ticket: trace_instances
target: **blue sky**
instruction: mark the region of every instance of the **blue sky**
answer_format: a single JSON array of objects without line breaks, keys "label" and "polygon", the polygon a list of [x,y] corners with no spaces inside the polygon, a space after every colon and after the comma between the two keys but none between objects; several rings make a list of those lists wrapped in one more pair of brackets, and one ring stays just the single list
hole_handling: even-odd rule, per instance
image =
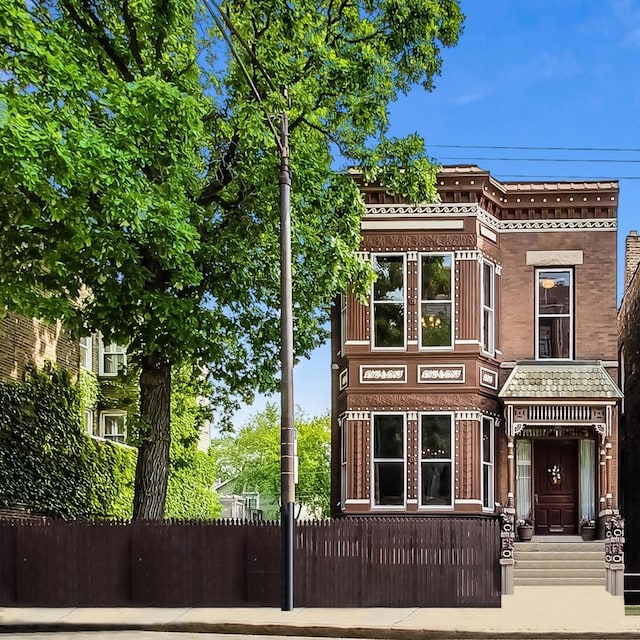
[{"label": "blue sky", "polygon": [[[621,293],[624,238],[632,228],[640,230],[640,217],[635,209],[640,201],[640,77],[640,0],[462,0],[461,5],[467,19],[458,47],[443,52],[443,71],[431,94],[417,88],[391,107],[392,135],[400,136],[416,132],[424,138],[430,155],[443,164],[474,163],[490,171],[497,179],[518,179],[611,178],[620,180],[618,247],[618,299]],[[327,344],[297,366],[294,375],[294,401],[309,415],[320,415],[330,408],[330,352]],[[470,146],[544,147],[626,149],[621,151],[474,149]],[[259,397],[253,407],[242,408],[233,421],[239,427],[267,402]],[[444,148],[439,145],[459,145],[466,148]],[[545,161],[531,162],[522,158],[537,158]],[[279,396],[270,400],[279,403]]]}]

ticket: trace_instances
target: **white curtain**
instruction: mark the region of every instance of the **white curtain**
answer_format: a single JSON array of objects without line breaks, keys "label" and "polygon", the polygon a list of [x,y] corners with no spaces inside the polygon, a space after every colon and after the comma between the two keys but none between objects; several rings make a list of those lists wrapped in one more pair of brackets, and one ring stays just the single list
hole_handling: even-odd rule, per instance
[{"label": "white curtain", "polygon": [[595,518],[595,475],[594,471],[595,465],[595,442],[592,440],[581,440],[580,470],[581,488],[581,518],[591,519]]},{"label": "white curtain", "polygon": [[524,519],[532,515],[531,500],[531,440],[518,439],[516,442],[516,510],[518,519]]}]

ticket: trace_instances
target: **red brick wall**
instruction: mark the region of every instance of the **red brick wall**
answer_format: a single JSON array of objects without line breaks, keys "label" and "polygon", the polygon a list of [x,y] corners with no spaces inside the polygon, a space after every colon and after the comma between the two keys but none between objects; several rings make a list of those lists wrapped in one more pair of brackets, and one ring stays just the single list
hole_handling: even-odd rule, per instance
[{"label": "red brick wall", "polygon": [[617,360],[616,331],[616,231],[576,231],[558,232],[544,231],[536,232],[502,234],[501,320],[503,329],[501,337],[504,360],[508,361],[534,358],[535,352],[535,281],[535,267],[526,265],[526,251],[583,251],[584,264],[575,266],[575,359],[594,359]]}]

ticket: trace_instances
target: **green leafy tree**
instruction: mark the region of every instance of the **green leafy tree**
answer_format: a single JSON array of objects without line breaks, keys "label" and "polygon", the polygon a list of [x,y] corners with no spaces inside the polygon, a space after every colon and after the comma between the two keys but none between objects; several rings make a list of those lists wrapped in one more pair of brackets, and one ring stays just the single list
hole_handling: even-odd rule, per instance
[{"label": "green leafy tree", "polygon": [[[362,170],[366,180],[381,179],[389,189],[413,200],[435,198],[435,172],[418,137],[388,138],[388,104],[417,83],[429,90],[441,68],[441,47],[455,45],[463,21],[457,0],[319,0],[225,0],[219,10],[230,26],[241,65],[226,53],[208,17],[194,0],[0,0],[0,191],[0,294],[10,310],[47,319],[61,319],[74,331],[102,330],[106,338],[125,345],[140,369],[140,412],[143,420],[136,474],[134,517],[159,518],[164,514],[170,451],[170,392],[172,368],[186,361],[208,364],[220,403],[276,387],[279,346],[278,163],[269,117],[287,107],[290,121],[296,354],[305,355],[323,339],[329,301],[351,281],[362,292],[370,285],[371,268],[356,259],[362,203],[354,183],[331,169],[335,151]],[[244,69],[260,91],[261,101],[250,91]],[[278,86],[288,86],[290,104],[284,105]]]},{"label": "green leafy tree", "polygon": [[199,438],[203,429],[208,430],[211,413],[207,400],[210,394],[210,387],[205,379],[190,367],[183,365],[177,369],[172,379],[171,410],[171,426],[172,434],[170,454],[170,466],[165,515],[170,518],[179,519],[211,519],[220,516],[221,506],[219,500],[213,489],[215,481],[216,464],[213,456],[207,451],[201,451],[198,447]]},{"label": "green leafy tree", "polygon": [[[270,404],[236,434],[228,433],[213,441],[211,451],[217,463],[217,480],[233,480],[240,490],[258,492],[263,500],[278,506],[280,498],[280,417],[275,405]],[[313,514],[328,517],[330,510],[330,419],[328,415],[310,419],[299,412],[295,420],[297,435],[298,469],[298,483],[296,487],[296,501],[299,507],[306,506]]]}]

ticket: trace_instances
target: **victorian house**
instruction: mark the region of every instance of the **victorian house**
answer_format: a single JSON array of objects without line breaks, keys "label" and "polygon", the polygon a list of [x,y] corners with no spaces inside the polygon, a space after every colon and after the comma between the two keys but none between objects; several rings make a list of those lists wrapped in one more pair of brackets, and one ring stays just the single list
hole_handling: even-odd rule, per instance
[{"label": "victorian house", "polygon": [[367,208],[362,220],[361,258],[370,260],[377,277],[365,304],[346,294],[335,305],[332,318],[333,419],[332,502],[335,515],[400,515],[491,514],[503,510],[533,521],[536,534],[575,535],[583,519],[603,520],[618,509],[618,381],[616,303],[617,182],[501,182],[476,166],[443,167],[438,178],[439,204],[409,205],[374,184],[360,184]]}]

